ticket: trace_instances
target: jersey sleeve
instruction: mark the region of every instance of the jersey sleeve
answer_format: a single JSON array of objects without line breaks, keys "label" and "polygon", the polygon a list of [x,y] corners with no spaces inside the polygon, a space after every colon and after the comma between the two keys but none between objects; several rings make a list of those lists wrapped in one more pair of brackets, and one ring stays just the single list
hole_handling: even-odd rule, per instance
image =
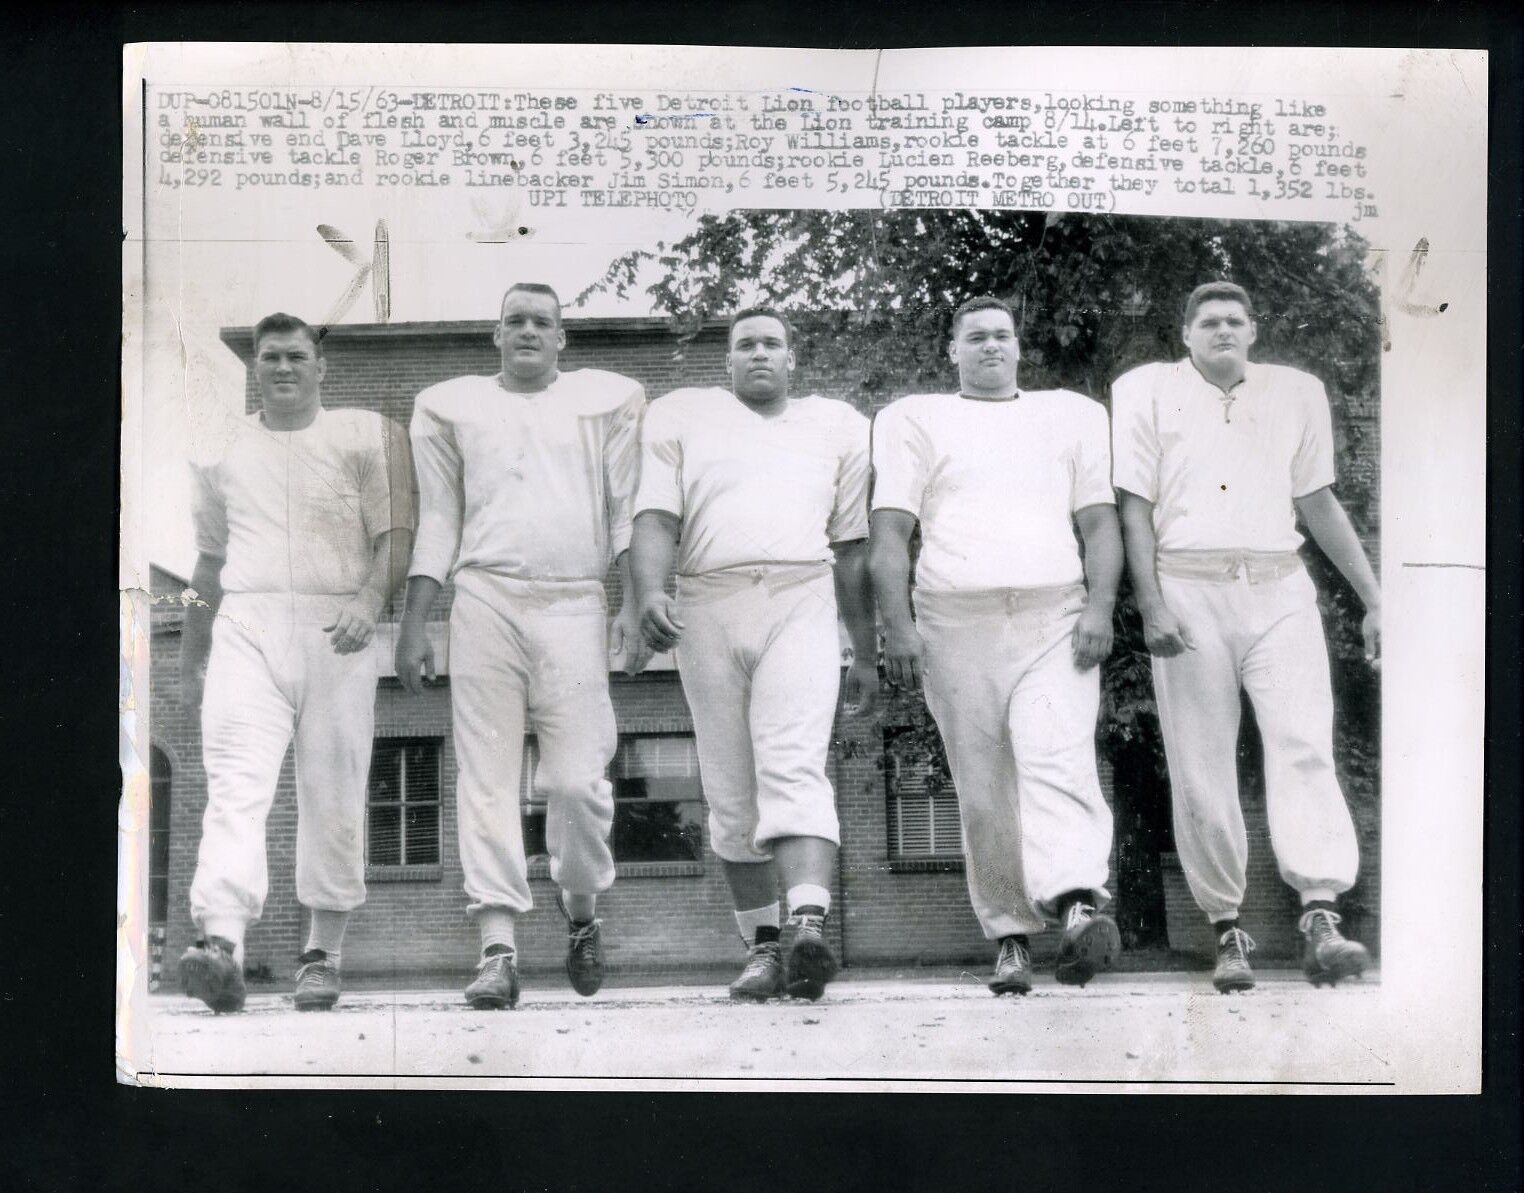
[{"label": "jersey sleeve", "polygon": [[361,486],[361,511],[366,533],[372,541],[391,530],[414,530],[417,519],[417,504],[411,452],[407,437],[392,419],[381,417],[379,430]]},{"label": "jersey sleeve", "polygon": [[1080,397],[1080,430],[1073,462],[1073,480],[1071,494],[1071,512],[1095,505],[1116,503],[1112,482],[1110,428],[1104,407],[1088,398]]},{"label": "jersey sleeve", "polygon": [[684,512],[682,476],[682,441],[673,400],[670,396],[652,403],[647,407],[640,429],[640,453],[639,478],[634,506],[635,514],[649,510],[665,512],[681,518]]},{"label": "jersey sleeve", "polygon": [[838,466],[834,503],[827,529],[829,541],[834,544],[864,539],[868,534],[868,489],[870,469],[870,424],[867,417],[847,406],[843,420],[843,449]]},{"label": "jersey sleeve", "polygon": [[1292,462],[1293,498],[1300,498],[1336,482],[1335,456],[1330,405],[1323,384],[1315,378],[1309,377],[1303,406],[1304,414],[1300,440]]},{"label": "jersey sleeve", "polygon": [[191,465],[192,507],[192,520],[196,547],[198,553],[219,559],[226,559],[228,540],[228,528],[226,502],[218,477],[218,469],[216,463],[200,463],[192,461]]},{"label": "jersey sleeve", "polygon": [[1112,387],[1111,432],[1112,482],[1116,490],[1124,490],[1155,503],[1158,496],[1158,476],[1161,453],[1153,403],[1154,369],[1135,369],[1116,379]]},{"label": "jersey sleeve", "polygon": [[603,461],[611,559],[617,559],[630,545],[635,499],[641,464],[640,430],[646,403],[644,387],[631,380],[629,395],[610,416],[611,422],[605,439]]},{"label": "jersey sleeve", "polygon": [[421,395],[415,406],[409,434],[418,483],[419,501],[418,527],[409,574],[431,578],[442,584],[446,582],[458,554],[464,514],[463,461],[455,440],[453,425]]},{"label": "jersey sleeve", "polygon": [[929,473],[929,446],[923,433],[907,416],[902,400],[876,413],[871,430],[872,510],[897,509],[920,517]]}]

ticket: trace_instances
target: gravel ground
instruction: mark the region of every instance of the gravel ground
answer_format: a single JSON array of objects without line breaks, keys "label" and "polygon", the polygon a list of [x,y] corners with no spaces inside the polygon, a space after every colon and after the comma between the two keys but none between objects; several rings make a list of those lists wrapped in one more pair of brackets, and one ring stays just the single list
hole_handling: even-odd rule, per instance
[{"label": "gravel ground", "polygon": [[993,998],[974,972],[906,976],[853,971],[816,1003],[731,1004],[722,985],[664,984],[613,987],[586,1001],[550,976],[528,979],[517,1011],[477,1012],[465,1005],[458,989],[348,992],[330,1013],[296,1013],[287,993],[252,993],[244,1013],[221,1017],[181,994],[152,995],[140,1039],[127,1041],[127,1050],[144,1057],[136,1079],[146,1084],[417,1085],[451,1088],[505,1084],[620,1088],[654,1078],[746,1089],[760,1081],[805,1080],[839,1083],[987,1082],[1004,1089],[1056,1087],[1185,1089],[1200,1083],[1257,1086],[1278,1084],[1348,1093],[1351,1085],[1391,1089],[1390,1042],[1394,1037],[1375,977],[1315,991],[1294,971],[1261,972],[1256,990],[1231,997],[1214,993],[1204,973],[1111,974],[1080,990],[1060,987],[1043,975],[1030,996]]}]

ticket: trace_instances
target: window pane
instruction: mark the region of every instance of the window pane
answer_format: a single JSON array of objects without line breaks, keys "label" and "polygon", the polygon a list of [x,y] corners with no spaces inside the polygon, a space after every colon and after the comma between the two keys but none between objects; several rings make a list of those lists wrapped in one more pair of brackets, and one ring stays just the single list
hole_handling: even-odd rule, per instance
[{"label": "window pane", "polygon": [[401,863],[401,827],[399,806],[371,806],[368,812],[367,860],[370,865],[397,865]]},{"label": "window pane", "polygon": [[371,803],[395,803],[401,799],[401,748],[396,741],[378,740],[374,742],[369,784],[369,799]]},{"label": "window pane", "polygon": [[937,797],[932,804],[933,817],[932,850],[937,855],[959,855],[962,851],[960,811],[955,794],[948,792]]},{"label": "window pane", "polygon": [[170,826],[170,803],[172,791],[172,775],[167,756],[157,746],[150,749],[150,779],[151,789],[150,812],[150,826],[152,831],[168,831]]},{"label": "window pane", "polygon": [[150,924],[167,924],[168,884],[168,875],[165,873],[151,874],[149,882],[149,893],[150,897],[149,920]]},{"label": "window pane", "polygon": [[405,863],[411,865],[438,864],[440,859],[439,804],[410,805],[405,808]]},{"label": "window pane", "polygon": [[891,801],[891,850],[899,856],[928,856],[932,853],[931,816],[931,802],[923,796],[903,796]]},{"label": "window pane", "polygon": [[644,735],[622,737],[610,774],[614,779],[643,777],[648,778],[697,778],[698,764],[695,742],[691,735]]},{"label": "window pane", "polygon": [[617,800],[700,800],[703,794],[701,782],[698,775],[687,777],[615,777],[613,781],[614,795]]},{"label": "window pane", "polygon": [[613,831],[613,850],[617,861],[652,861],[699,860],[701,844],[702,805],[696,802],[679,803],[660,801],[617,803]]},{"label": "window pane", "polygon": [[440,859],[440,822],[439,815],[441,738],[378,738],[373,744],[367,811],[367,863],[372,866],[393,866],[407,864],[438,864]]},{"label": "window pane", "polygon": [[895,857],[959,856],[962,850],[960,821],[956,793],[936,759],[940,752],[940,739],[929,739],[915,731],[895,727],[884,731],[884,764],[889,825],[889,852]]},{"label": "window pane", "polygon": [[413,741],[405,746],[406,766],[406,798],[408,802],[437,802],[439,797],[439,744],[435,741]]},{"label": "window pane", "polygon": [[169,866],[170,839],[171,835],[168,829],[161,830],[156,828],[150,831],[150,847],[149,870],[151,875],[167,875]]}]

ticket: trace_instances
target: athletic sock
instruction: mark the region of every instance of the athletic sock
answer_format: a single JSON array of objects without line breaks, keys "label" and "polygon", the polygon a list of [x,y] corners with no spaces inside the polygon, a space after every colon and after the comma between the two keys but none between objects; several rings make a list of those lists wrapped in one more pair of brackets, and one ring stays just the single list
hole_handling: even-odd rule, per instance
[{"label": "athletic sock", "polygon": [[754,943],[760,943],[760,932],[764,929],[772,929],[773,939],[777,940],[780,924],[780,905],[777,901],[759,908],[744,911],[738,910],[734,913],[737,926],[743,941],[749,946]]},{"label": "athletic sock", "polygon": [[230,946],[235,960],[241,967],[244,957],[243,940],[247,925],[244,920],[232,917],[209,917],[202,920],[201,927],[204,940],[210,942],[216,937]]},{"label": "athletic sock", "polygon": [[775,925],[762,925],[755,930],[754,944],[758,945],[766,943],[777,943],[781,937],[781,932],[779,927]]},{"label": "athletic sock", "polygon": [[494,943],[484,947],[482,954],[483,958],[504,954],[512,955],[515,951],[513,946],[506,945],[499,943]]},{"label": "athletic sock", "polygon": [[573,927],[584,927],[591,923],[595,917],[595,895],[574,895],[564,891],[561,894],[561,902],[563,910]]},{"label": "athletic sock", "polygon": [[799,884],[789,888],[787,892],[787,900],[791,916],[799,914],[810,914],[825,915],[829,913],[831,898],[829,890],[825,887],[812,884]]},{"label": "athletic sock", "polygon": [[501,951],[513,951],[515,944],[515,918],[513,913],[504,908],[495,907],[482,909],[477,915],[477,923],[484,957],[488,955],[488,949],[498,945],[505,946]]},{"label": "athletic sock", "polygon": [[1006,940],[1014,941],[1024,949],[1030,949],[1029,939],[1026,934],[1014,934],[1001,937],[999,943],[1003,945]]},{"label": "athletic sock", "polygon": [[1321,909],[1336,913],[1338,907],[1333,899],[1313,898],[1315,899],[1303,899],[1302,908],[1304,912]]},{"label": "athletic sock", "polygon": [[1065,893],[1059,897],[1055,904],[1058,920],[1061,925],[1066,921],[1070,908],[1077,903],[1093,906],[1094,900],[1093,891],[1077,889]]},{"label": "athletic sock", "polygon": [[330,911],[311,909],[309,928],[305,952],[321,950],[336,967],[340,964],[342,945],[349,916],[348,911]]},{"label": "athletic sock", "polygon": [[1226,933],[1238,927],[1237,916],[1234,917],[1212,922],[1212,929],[1214,934],[1214,938],[1220,941],[1221,937]]}]

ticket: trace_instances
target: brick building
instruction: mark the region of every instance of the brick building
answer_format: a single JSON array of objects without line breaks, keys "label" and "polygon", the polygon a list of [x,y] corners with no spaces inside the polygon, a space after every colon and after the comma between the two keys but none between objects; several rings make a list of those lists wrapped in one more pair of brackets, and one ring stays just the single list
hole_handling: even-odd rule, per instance
[{"label": "brick building", "polygon": [[[720,865],[709,851],[689,713],[669,658],[658,657],[643,676],[610,678],[621,743],[615,762],[617,882],[599,904],[610,966],[629,971],[734,964],[743,957]],[[352,919],[345,945],[345,972],[383,976],[470,970],[478,944],[466,916],[453,799],[456,765],[451,736],[445,625],[450,593],[447,587],[431,624],[441,671],[440,683],[417,699],[406,695],[390,669],[394,624],[382,625],[376,652],[378,673],[377,736],[366,816],[368,902]],[[846,964],[989,963],[990,952],[967,902],[953,792],[932,789],[885,746],[896,726],[840,717],[835,728],[828,769],[837,790],[843,842],[833,895],[835,944]],[[155,568],[152,649],[152,915],[172,979],[173,961],[195,935],[187,904],[206,796],[198,733],[174,698],[185,579]],[[326,338],[325,406],[372,408],[406,427],[415,395],[430,384],[462,374],[494,374],[500,366],[489,322],[337,326]],[[563,368],[604,367],[639,379],[653,398],[683,385],[724,383],[724,327],[708,326],[680,354],[664,319],[568,319]],[[305,930],[292,879],[296,818],[292,764],[288,755],[268,825],[270,891],[263,918],[246,939],[249,969],[284,978],[293,966]],[[565,934],[543,858],[530,864],[536,908],[520,920],[519,941],[525,972],[560,968]],[[1272,870],[1256,880],[1243,920],[1274,956],[1292,903]],[[1256,872],[1269,865],[1263,806],[1250,798],[1246,805]],[[525,844],[532,856],[543,853],[544,813],[525,782]],[[247,366],[252,355],[251,328],[225,329],[222,339]],[[1179,883],[1167,883],[1172,923],[1180,914]],[[805,375],[797,390],[831,389]],[[610,607],[618,607],[617,577],[610,574]],[[246,393],[249,410],[258,405],[251,373]],[[1110,774],[1103,761],[1102,782],[1110,798]]]}]

